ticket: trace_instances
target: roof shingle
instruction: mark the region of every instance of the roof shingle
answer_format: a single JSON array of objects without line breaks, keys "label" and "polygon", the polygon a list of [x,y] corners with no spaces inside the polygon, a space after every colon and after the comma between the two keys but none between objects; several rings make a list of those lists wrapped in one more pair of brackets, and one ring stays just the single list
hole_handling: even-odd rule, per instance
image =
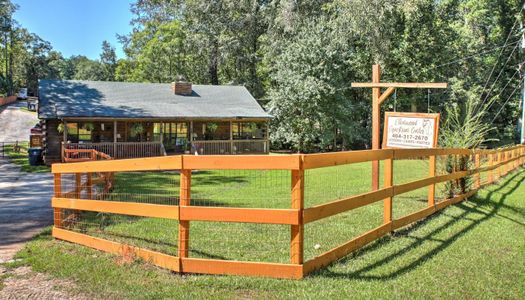
[{"label": "roof shingle", "polygon": [[107,118],[270,118],[271,116],[265,112],[244,86],[229,86],[193,85],[193,93],[189,96],[174,95],[170,84],[86,81],[62,80],[39,80],[39,119],[50,119],[80,117]]}]

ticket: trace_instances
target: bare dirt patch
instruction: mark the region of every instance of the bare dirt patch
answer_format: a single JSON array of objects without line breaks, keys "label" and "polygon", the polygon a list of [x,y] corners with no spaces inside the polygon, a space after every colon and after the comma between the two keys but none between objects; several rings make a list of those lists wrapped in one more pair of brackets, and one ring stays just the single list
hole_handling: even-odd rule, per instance
[{"label": "bare dirt patch", "polygon": [[75,287],[74,283],[64,280],[50,278],[46,275],[34,272],[28,267],[19,267],[11,269],[8,269],[0,265],[0,299],[72,299],[76,300],[85,299],[92,299],[92,297],[86,297],[75,292]]}]

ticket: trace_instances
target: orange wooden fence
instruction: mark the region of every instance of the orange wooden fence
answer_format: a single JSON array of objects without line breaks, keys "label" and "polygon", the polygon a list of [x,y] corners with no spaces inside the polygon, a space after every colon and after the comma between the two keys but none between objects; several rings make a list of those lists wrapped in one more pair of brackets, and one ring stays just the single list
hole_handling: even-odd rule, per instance
[{"label": "orange wooden fence", "polygon": [[[55,238],[122,255],[131,254],[157,265],[177,272],[260,276],[298,279],[343,257],[355,250],[397,229],[422,219],[448,206],[467,199],[485,184],[489,184],[525,163],[525,146],[514,147],[494,150],[443,149],[399,149],[371,150],[333,153],[279,156],[256,155],[250,156],[195,156],[187,155],[121,160],[94,161],[64,164],[55,164],[51,167],[55,177],[55,191],[52,202],[55,212],[53,234]],[[291,227],[289,263],[256,262],[193,258],[189,254],[191,235],[190,225],[192,221],[234,222],[265,224],[285,224]],[[291,170],[291,196],[289,209],[192,206],[192,170]],[[180,170],[180,205],[169,205],[84,199],[79,196],[79,191],[62,193],[62,174],[84,174],[113,172],[162,171],[167,170]],[[178,256],[173,256],[96,237],[66,229],[61,218],[62,209],[179,220]],[[305,170],[373,161],[384,161],[383,175],[384,185],[377,190],[310,207],[304,207]],[[306,224],[378,202],[383,201],[383,221],[382,225],[319,255],[304,262],[304,228]],[[429,157],[429,172],[426,178],[395,185],[393,178],[393,160]],[[410,191],[428,187],[428,199],[426,208],[396,219],[392,216],[393,197]],[[467,192],[436,203],[435,198],[435,186],[440,183],[457,180],[468,176],[473,178],[473,187]],[[436,158],[442,156],[456,156],[471,160],[475,167],[468,170],[458,170],[442,175],[436,175]],[[480,173],[487,173],[486,182],[482,185]],[[79,179],[76,186],[83,186]],[[483,167],[481,160],[488,162]]]}]

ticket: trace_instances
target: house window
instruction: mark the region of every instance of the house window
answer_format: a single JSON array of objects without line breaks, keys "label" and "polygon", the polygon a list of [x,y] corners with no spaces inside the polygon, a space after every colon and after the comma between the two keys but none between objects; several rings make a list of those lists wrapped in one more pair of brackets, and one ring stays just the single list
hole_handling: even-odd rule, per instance
[{"label": "house window", "polygon": [[67,140],[73,143],[86,142],[91,142],[92,140],[92,135],[94,128],[94,127],[93,123],[69,123],[68,121],[67,126]]},{"label": "house window", "polygon": [[265,123],[245,122],[233,122],[232,127],[233,139],[236,140],[259,139],[264,139],[266,134],[266,128]]}]

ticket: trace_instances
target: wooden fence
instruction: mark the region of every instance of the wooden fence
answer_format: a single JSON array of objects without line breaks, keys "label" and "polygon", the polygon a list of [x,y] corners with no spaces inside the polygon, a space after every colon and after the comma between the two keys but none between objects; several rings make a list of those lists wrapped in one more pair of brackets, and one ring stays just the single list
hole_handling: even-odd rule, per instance
[{"label": "wooden fence", "polygon": [[17,96],[9,96],[5,97],[0,97],[0,106],[6,105],[17,101]]},{"label": "wooden fence", "polygon": [[[113,143],[111,142],[95,143],[84,142],[86,143],[62,143],[63,150],[95,150],[106,154],[116,159],[138,158],[147,157],[152,157],[166,155],[163,144],[160,142],[121,142]],[[65,152],[63,151],[62,154],[63,161],[66,162],[64,156]]]},{"label": "wooden fence", "polygon": [[[475,194],[483,185],[492,183],[500,177],[522,165],[525,161],[525,145],[495,150],[439,149],[389,149],[317,154],[277,156],[258,155],[248,156],[197,156],[187,155],[120,160],[97,161],[66,164],[54,164],[52,168],[55,177],[55,192],[52,203],[55,213],[53,236],[58,239],[68,241],[111,253],[139,257],[158,266],[178,272],[243,275],[298,279],[343,257],[351,252],[400,228],[422,219],[448,206],[462,201]],[[289,263],[278,263],[195,258],[189,255],[191,237],[190,225],[192,221],[227,222],[289,225],[291,234],[289,244],[290,252]],[[291,175],[290,204],[288,209],[192,206],[192,170],[289,170]],[[61,179],[64,174],[83,174],[116,172],[169,171],[180,171],[180,200],[178,205],[173,205],[81,199],[78,187],[75,193],[62,191]],[[178,256],[171,255],[101,238],[67,229],[62,218],[61,210],[72,210],[178,220]],[[383,186],[376,190],[305,208],[305,170],[353,164],[383,160]],[[375,203],[383,201],[383,221],[381,225],[304,262],[304,229],[306,224],[330,217]],[[428,157],[429,166],[428,177],[400,184],[394,184],[394,161],[400,159],[421,158]],[[392,210],[395,196],[423,188],[429,188],[426,208],[398,218],[393,218]],[[467,177],[472,179],[470,190],[436,203],[436,184],[460,180]],[[470,161],[473,167],[468,169],[453,169],[442,175],[436,174],[436,161],[438,157],[458,158]],[[76,187],[84,185],[79,180]],[[482,181],[481,173],[485,173]]]}]

